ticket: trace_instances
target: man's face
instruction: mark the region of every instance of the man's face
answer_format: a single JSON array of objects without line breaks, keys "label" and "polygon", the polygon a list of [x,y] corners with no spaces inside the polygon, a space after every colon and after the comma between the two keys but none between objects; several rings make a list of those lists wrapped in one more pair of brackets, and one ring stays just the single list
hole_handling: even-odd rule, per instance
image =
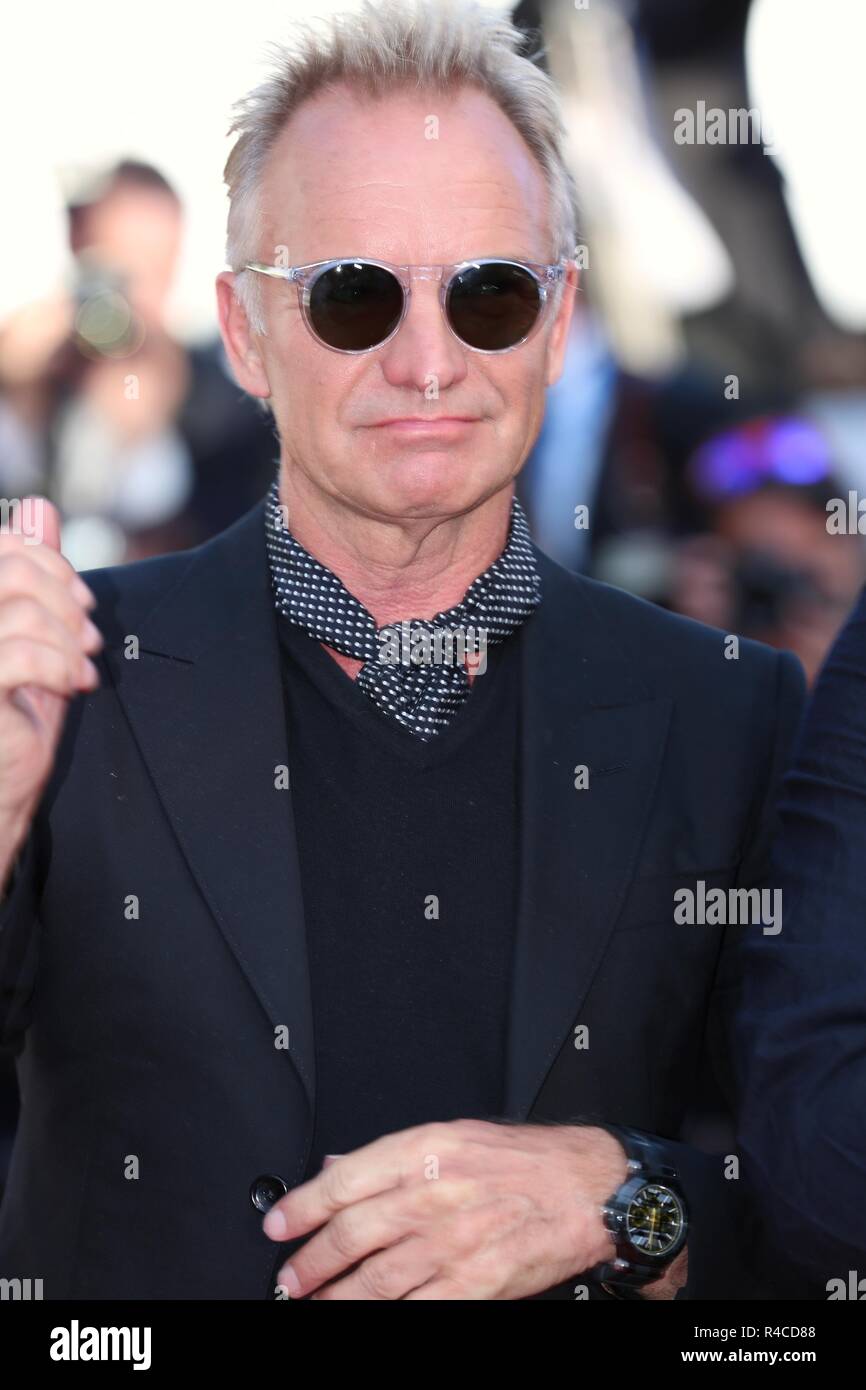
[{"label": "man's face", "polygon": [[[296,287],[267,277],[261,283],[268,334],[250,339],[224,274],[220,292],[222,332],[240,384],[258,395],[270,395],[282,443],[285,468],[296,471],[297,484],[325,492],[358,513],[385,519],[439,518],[464,513],[507,486],[523,464],[541,425],[545,388],[559,373],[573,297],[571,282],[530,341],[510,352],[488,356],[461,345],[444,322],[436,279],[413,279],[409,310],[397,334],[383,346],[363,355],[340,355],[314,340],[301,318]],[[546,186],[540,168],[510,121],[488,97],[468,87],[446,97],[412,92],[370,102],[341,87],[308,100],[290,119],[271,152],[262,185],[262,221],[257,260],[297,264],[344,256],[368,257],[396,264],[440,265],[486,256],[547,263],[553,259]],[[441,421],[432,428],[405,423],[407,417]],[[438,139],[430,139],[431,116],[438,117]]]}]

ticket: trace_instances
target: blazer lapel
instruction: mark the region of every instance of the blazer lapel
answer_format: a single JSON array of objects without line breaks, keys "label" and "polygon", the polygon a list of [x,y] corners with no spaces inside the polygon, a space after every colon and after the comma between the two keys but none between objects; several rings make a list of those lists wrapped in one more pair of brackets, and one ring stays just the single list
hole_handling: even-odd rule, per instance
[{"label": "blazer lapel", "polygon": [[[525,1120],[553,1062],[576,1023],[623,901],[634,869],[666,739],[672,701],[654,698],[633,675],[624,657],[613,646],[594,607],[587,584],[536,551],[543,582],[543,601],[525,628],[523,648],[520,890],[512,983],[506,1093],[506,1117]],[[576,789],[577,768],[588,768],[588,787]]]},{"label": "blazer lapel", "polygon": [[290,790],[277,788],[277,769],[289,765],[276,625],[266,566],[262,502],[232,527],[195,551],[181,581],[133,631],[139,641],[139,658],[126,660],[122,646],[105,650],[117,691],[169,819],[195,879],[227,943],[273,1027],[288,1029],[288,1055],[298,1072],[312,1108],[315,1086],[311,1007],[301,891]]}]

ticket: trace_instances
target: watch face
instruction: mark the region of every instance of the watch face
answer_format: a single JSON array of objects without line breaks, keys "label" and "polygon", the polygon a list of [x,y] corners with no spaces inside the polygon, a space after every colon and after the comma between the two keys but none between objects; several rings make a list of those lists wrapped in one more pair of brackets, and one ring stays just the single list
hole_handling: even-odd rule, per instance
[{"label": "watch face", "polygon": [[672,1190],[660,1184],[648,1183],[641,1188],[629,1204],[626,1216],[626,1233],[631,1244],[645,1255],[653,1257],[663,1257],[671,1250],[681,1233],[684,1223],[684,1212],[680,1200]]}]

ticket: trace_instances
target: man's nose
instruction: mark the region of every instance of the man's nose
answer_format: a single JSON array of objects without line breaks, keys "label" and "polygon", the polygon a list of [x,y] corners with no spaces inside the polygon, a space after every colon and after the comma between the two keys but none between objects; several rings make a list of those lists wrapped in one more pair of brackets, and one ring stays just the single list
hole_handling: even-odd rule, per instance
[{"label": "man's nose", "polygon": [[407,312],[397,334],[381,351],[381,363],[384,376],[390,385],[414,388],[424,392],[427,399],[435,400],[441,391],[461,380],[467,373],[466,350],[450,331],[441,306],[439,282],[435,277],[413,277]]}]

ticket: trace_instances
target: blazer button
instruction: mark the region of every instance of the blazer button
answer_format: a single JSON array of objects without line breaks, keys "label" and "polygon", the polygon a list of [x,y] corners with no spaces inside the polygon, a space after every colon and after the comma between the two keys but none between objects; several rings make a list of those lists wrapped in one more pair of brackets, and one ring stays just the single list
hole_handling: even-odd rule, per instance
[{"label": "blazer button", "polygon": [[279,1175],[265,1174],[257,1177],[251,1185],[249,1194],[251,1202],[256,1209],[263,1213],[268,1212],[288,1191],[287,1184]]}]

